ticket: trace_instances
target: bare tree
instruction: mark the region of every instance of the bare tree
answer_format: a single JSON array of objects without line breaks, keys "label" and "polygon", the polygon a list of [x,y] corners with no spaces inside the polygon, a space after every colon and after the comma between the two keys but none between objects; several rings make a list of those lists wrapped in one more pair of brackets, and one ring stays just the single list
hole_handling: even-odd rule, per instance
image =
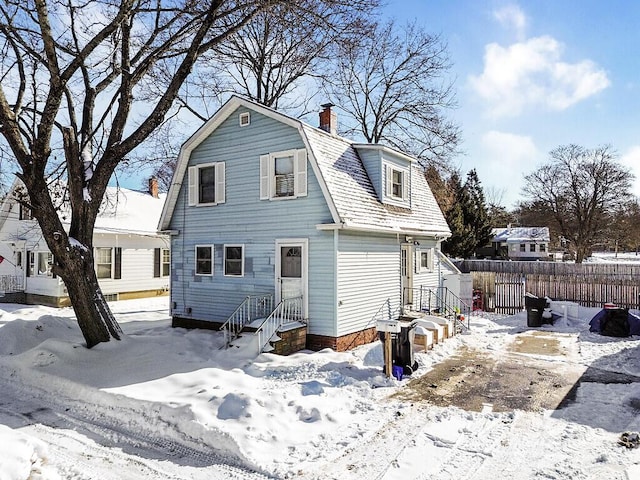
[{"label": "bare tree", "polygon": [[413,23],[399,30],[393,22],[388,22],[363,33],[362,37],[357,41],[342,44],[330,73],[325,76],[326,90],[333,103],[346,114],[346,126],[341,119],[341,130],[350,135],[361,135],[369,143],[384,142],[403,151],[414,154],[424,165],[435,163],[440,169],[456,151],[459,139],[459,129],[454,123],[446,119],[445,111],[456,106],[452,82],[447,77],[450,64],[446,46],[439,36],[428,34]]},{"label": "bare tree", "polygon": [[220,44],[215,51],[217,61],[221,64],[228,80],[228,90],[239,93],[261,104],[279,109],[294,110],[304,113],[308,102],[316,93],[308,80],[319,74],[320,65],[326,62],[339,44],[350,41],[370,26],[369,20],[378,7],[378,0],[369,1],[355,0],[345,5],[324,3],[313,0],[306,0],[301,8],[293,10],[284,5],[261,13],[249,24],[226,42]]},{"label": "bare tree", "polygon": [[549,161],[525,177],[524,194],[541,207],[547,210],[549,217],[563,238],[569,240],[577,263],[581,263],[591,252],[592,245],[600,239],[612,215],[628,198],[633,175],[617,161],[617,156],[610,146],[603,146],[593,149],[571,144],[558,147],[550,152]]},{"label": "bare tree", "polygon": [[[230,93],[239,94],[266,106],[286,111],[295,116],[304,116],[312,107],[308,106],[319,92],[313,79],[319,76],[336,51],[337,45],[351,41],[369,28],[379,5],[379,0],[359,0],[324,2],[313,0],[297,0],[293,9],[289,3],[283,3],[258,13],[249,23],[205,55],[183,87],[177,101],[180,108],[187,111],[199,121],[206,121],[220,104],[220,100]],[[130,162],[133,168],[147,167],[151,163],[156,165],[155,174],[163,185],[166,179],[170,182],[179,146],[167,135],[158,129],[150,143],[149,154],[140,154]],[[159,90],[171,77],[170,72],[161,72],[152,87]],[[180,117],[174,117],[168,122],[180,125]],[[184,129],[168,125],[167,130],[179,131]]]},{"label": "bare tree", "polygon": [[[108,183],[117,166],[162,123],[199,58],[245,26],[258,12],[283,2],[276,0],[120,0],[86,0],[82,2],[63,0],[5,0],[0,7],[0,131],[17,162],[17,175],[25,186],[27,202],[40,226],[48,246],[55,258],[54,272],[64,281],[88,348],[123,335],[100,290],[94,269],[93,232],[97,214]],[[70,229],[66,232],[58,215],[58,200],[50,191],[50,183],[59,178],[64,180],[71,209]],[[152,88],[161,74],[170,81],[156,92]],[[296,1],[287,1],[291,8],[295,8]]]}]

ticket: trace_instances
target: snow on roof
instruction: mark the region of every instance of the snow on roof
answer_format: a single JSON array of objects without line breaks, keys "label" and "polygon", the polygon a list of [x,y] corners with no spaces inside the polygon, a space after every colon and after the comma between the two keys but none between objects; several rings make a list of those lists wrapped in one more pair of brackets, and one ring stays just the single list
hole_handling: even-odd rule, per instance
[{"label": "snow on roof", "polygon": [[108,187],[97,218],[94,233],[124,233],[152,235],[157,234],[157,227],[166,195],[160,193],[157,199],[147,192],[136,191],[117,187]]},{"label": "snow on roof", "polygon": [[398,231],[412,231],[436,234],[448,235],[450,230],[419,166],[412,166],[411,173],[412,202],[411,209],[394,207],[381,203],[362,162],[353,143],[345,139],[331,135],[317,128],[302,124],[302,128],[338,213],[346,227],[388,229]]},{"label": "snow on roof", "polygon": [[[94,233],[120,233],[150,235],[158,235],[157,227],[166,197],[164,193],[159,194],[157,199],[146,191],[137,191],[119,187],[107,187],[103,201],[94,228]],[[0,225],[6,220],[8,212],[15,200],[11,195],[7,195],[0,208]],[[59,216],[64,226],[69,227],[71,217],[69,204],[65,203],[59,209]],[[22,184],[17,178],[10,190],[12,191]],[[64,184],[49,187],[64,189]]]},{"label": "snow on roof", "polygon": [[492,230],[493,242],[509,242],[532,241],[550,241],[550,236],[548,227],[507,227],[505,228],[495,228]]}]

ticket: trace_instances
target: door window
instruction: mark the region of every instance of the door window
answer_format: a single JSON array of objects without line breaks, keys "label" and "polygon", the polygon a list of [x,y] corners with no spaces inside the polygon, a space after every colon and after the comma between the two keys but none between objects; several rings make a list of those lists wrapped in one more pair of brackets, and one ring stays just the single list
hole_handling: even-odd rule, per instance
[{"label": "door window", "polygon": [[302,274],[302,256],[301,247],[281,247],[281,277],[286,278],[301,278]]}]

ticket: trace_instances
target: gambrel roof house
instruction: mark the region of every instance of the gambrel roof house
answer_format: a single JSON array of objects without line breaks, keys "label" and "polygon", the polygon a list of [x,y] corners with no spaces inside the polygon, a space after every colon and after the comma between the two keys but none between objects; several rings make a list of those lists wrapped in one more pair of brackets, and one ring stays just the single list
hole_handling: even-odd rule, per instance
[{"label": "gambrel roof house", "polygon": [[[148,193],[114,187],[108,187],[95,227],[93,237],[95,264],[100,286],[107,300],[113,300],[163,295],[168,295],[170,266],[169,240],[167,235],[157,233],[157,225],[165,198],[165,194],[158,194],[157,181],[151,178]],[[18,202],[12,193],[22,185],[16,181],[0,207],[0,288],[5,295],[3,300],[57,306],[69,306],[69,299],[63,282],[53,274],[51,267],[54,259],[45,242],[36,220],[31,217],[29,210]],[[59,214],[67,229],[70,217],[63,204]]]},{"label": "gambrel roof house", "polygon": [[158,228],[171,234],[172,261],[171,296],[173,326],[219,327],[234,322],[252,301],[268,306],[265,318],[288,307],[307,328],[306,347],[344,349],[374,339],[376,318],[396,312],[418,300],[419,288],[441,288],[449,275],[460,275],[456,268],[440,253],[440,243],[451,233],[419,166],[413,157],[381,145],[355,143],[335,135],[336,116],[328,104],[320,114],[320,129],[235,95],[183,145]]}]

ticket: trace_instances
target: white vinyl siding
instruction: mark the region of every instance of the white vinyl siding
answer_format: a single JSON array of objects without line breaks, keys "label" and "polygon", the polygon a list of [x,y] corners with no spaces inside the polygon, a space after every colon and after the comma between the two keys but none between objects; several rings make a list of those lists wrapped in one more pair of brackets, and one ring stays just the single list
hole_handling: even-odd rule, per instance
[{"label": "white vinyl siding", "polygon": [[305,149],[298,149],[272,153],[260,156],[260,199],[264,200],[301,197],[307,195],[307,158]]},{"label": "white vinyl siding", "polygon": [[226,193],[225,190],[225,162],[217,162],[215,163],[208,163],[189,167],[188,174],[188,180],[189,184],[188,193],[188,202],[190,206],[205,205],[217,205],[225,202]]},{"label": "white vinyl siding", "polygon": [[388,313],[396,312],[400,304],[400,282],[401,250],[395,238],[368,237],[341,233],[340,237],[337,267],[338,267],[338,311],[337,336],[349,334],[375,325],[374,318],[382,318]]}]

